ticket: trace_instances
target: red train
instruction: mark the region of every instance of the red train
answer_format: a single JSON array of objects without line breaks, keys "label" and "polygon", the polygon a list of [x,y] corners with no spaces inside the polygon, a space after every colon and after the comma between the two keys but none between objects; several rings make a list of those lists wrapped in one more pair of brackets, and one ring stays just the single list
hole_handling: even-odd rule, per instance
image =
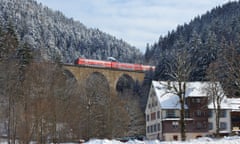
[{"label": "red train", "polygon": [[121,63],[116,61],[110,61],[96,60],[81,58],[79,58],[75,60],[75,64],[86,66],[96,67],[100,67],[116,69],[128,70],[137,71],[148,71],[153,70],[153,71],[155,70],[155,66],[144,65],[140,64]]}]

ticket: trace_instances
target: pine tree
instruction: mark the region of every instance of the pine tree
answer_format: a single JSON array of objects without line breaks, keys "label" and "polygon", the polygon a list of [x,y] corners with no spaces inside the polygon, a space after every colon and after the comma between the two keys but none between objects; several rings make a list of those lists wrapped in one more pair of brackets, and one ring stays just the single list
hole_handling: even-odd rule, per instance
[{"label": "pine tree", "polygon": [[147,43],[145,54],[145,61],[148,62],[151,56],[149,43]]},{"label": "pine tree", "polygon": [[0,47],[1,53],[0,51],[1,55],[0,56],[1,60],[7,61],[12,60],[15,58],[16,50],[18,46],[19,42],[18,41],[17,36],[12,25],[11,26],[11,22],[6,28],[6,30],[2,31],[0,30],[1,39],[0,40]]},{"label": "pine tree", "polygon": [[22,47],[19,48],[17,52],[17,57],[19,62],[18,66],[19,64],[19,79],[21,82],[24,81],[24,76],[25,78],[24,73],[25,75],[26,66],[29,65],[33,58],[32,54],[32,50],[30,49],[30,45],[28,43],[24,43]]},{"label": "pine tree", "polygon": [[0,62],[1,62],[4,56],[4,52],[3,41],[4,43],[3,38],[3,32],[1,26],[0,28]]}]

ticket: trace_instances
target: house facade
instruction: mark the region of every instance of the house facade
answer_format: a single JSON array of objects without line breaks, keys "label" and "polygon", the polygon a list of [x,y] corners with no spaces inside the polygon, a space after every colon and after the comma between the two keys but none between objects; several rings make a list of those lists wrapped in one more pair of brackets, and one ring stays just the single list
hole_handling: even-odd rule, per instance
[{"label": "house facade", "polygon": [[240,134],[240,98],[228,98],[230,104],[232,108],[231,111],[231,123],[232,133],[238,135]]},{"label": "house facade", "polygon": [[[232,126],[231,115],[232,107],[227,98],[226,98],[222,101],[221,106],[220,114],[219,125],[219,131],[220,135],[224,136],[228,135],[232,133]],[[211,104],[208,105],[208,125],[209,133],[210,135],[216,132],[216,113],[214,107],[211,102]]]},{"label": "house facade", "polygon": [[[176,82],[153,81],[151,86],[145,111],[146,117],[146,137],[149,139],[156,139],[169,141],[181,139],[181,129],[179,121],[180,121],[180,106],[179,97],[171,90]],[[186,95],[185,104],[185,113],[186,135],[186,139],[191,139],[208,135],[214,132],[215,128],[214,119],[214,113],[211,115],[211,108],[212,104],[209,100],[207,94],[206,89],[208,86],[208,82],[186,82],[186,88],[185,97]],[[230,110],[227,102],[225,105],[224,100],[223,105],[224,105],[223,110],[224,117],[221,117],[220,120],[222,127],[222,132],[226,133],[230,133],[231,131],[230,114]]]}]

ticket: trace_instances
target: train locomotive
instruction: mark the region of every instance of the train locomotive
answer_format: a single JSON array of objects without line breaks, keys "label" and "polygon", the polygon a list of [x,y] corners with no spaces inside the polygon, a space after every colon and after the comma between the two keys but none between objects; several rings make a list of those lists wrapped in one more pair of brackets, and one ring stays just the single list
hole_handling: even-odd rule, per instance
[{"label": "train locomotive", "polygon": [[108,61],[98,60],[88,59],[82,58],[78,58],[75,60],[75,64],[78,65],[94,67],[110,68],[113,69],[127,70],[134,71],[148,71],[152,70],[153,71],[155,70],[155,66],[145,65],[139,64],[135,64],[125,63],[117,62],[114,58],[110,57],[112,58],[108,58]]}]

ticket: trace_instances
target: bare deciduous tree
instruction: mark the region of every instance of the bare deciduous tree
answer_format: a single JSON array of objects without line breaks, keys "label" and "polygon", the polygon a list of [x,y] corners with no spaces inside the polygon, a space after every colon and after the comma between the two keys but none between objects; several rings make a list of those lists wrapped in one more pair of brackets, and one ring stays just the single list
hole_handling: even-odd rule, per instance
[{"label": "bare deciduous tree", "polygon": [[[70,104],[71,97],[69,97],[71,92],[68,87],[70,83],[67,82],[67,78],[63,76],[63,71],[57,64],[49,63],[32,63],[27,72],[27,76],[24,82],[25,91],[24,95],[27,96],[26,101],[28,105],[24,111],[23,115],[31,115],[28,117],[23,117],[24,121],[28,120],[31,121],[24,126],[29,130],[25,130],[29,133],[27,137],[36,138],[38,142],[43,143],[41,142],[46,142],[47,139],[53,142],[57,142],[56,140],[60,138],[59,132],[61,127],[67,122],[63,118],[65,113],[66,114]],[[35,135],[31,134],[34,133]]]},{"label": "bare deciduous tree", "polygon": [[3,77],[5,84],[4,82],[3,91],[3,96],[6,97],[7,101],[6,101],[8,106],[6,110],[7,114],[7,127],[8,143],[12,143],[11,142],[15,143],[16,137],[16,130],[18,118],[18,113],[16,113],[18,96],[18,78],[16,65],[17,63],[15,58],[16,52],[18,46],[18,42],[17,37],[11,24],[10,24],[6,27],[5,31],[1,31],[0,40],[0,61],[3,67],[2,67],[5,73]]},{"label": "bare deciduous tree", "polygon": [[230,46],[224,49],[223,52],[222,56],[218,59],[220,61],[221,59],[221,64],[223,68],[220,70],[220,74],[224,74],[224,83],[227,83],[226,88],[229,89],[229,96],[235,96],[239,97],[240,95],[240,62],[239,64],[240,58],[240,54],[239,50],[235,49],[233,45],[231,43]]},{"label": "bare deciduous tree", "polygon": [[[213,110],[215,115],[216,124],[215,122],[216,131],[215,133],[217,137],[219,137],[220,125],[221,105],[223,101],[226,96],[226,93],[229,97],[233,97],[237,95],[238,95],[240,88],[240,74],[239,76],[240,71],[239,56],[239,52],[234,48],[232,44],[229,45],[231,46],[226,46],[225,42],[222,45],[223,48],[219,51],[218,55],[218,59],[210,64],[207,70],[207,79],[210,81],[207,90],[210,102],[212,102],[213,106]],[[221,85],[222,82],[223,88]]]},{"label": "bare deciduous tree", "polygon": [[173,63],[171,66],[169,63],[168,67],[169,69],[167,74],[171,79],[171,80],[175,81],[175,84],[169,85],[169,88],[174,91],[171,92],[174,93],[179,97],[179,101],[181,106],[180,111],[180,118],[181,136],[181,140],[184,141],[186,140],[186,136],[185,111],[185,101],[186,95],[185,97],[186,91],[186,82],[189,80],[190,74],[193,68],[193,66],[190,62],[189,56],[186,50],[183,51],[179,51],[175,53],[176,55],[172,57]]}]

